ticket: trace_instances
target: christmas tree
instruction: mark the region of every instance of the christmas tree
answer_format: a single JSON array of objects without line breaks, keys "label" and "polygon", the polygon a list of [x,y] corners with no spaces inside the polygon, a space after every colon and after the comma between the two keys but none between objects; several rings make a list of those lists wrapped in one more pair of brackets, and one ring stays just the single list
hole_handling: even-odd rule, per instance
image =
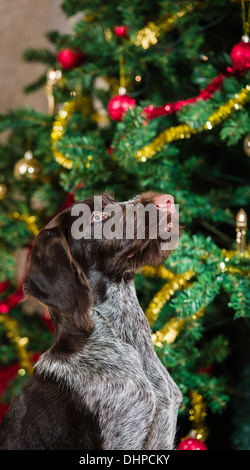
[{"label": "christmas tree", "polygon": [[53,47],[47,50],[27,49],[24,54],[26,61],[44,63],[44,75],[26,87],[25,93],[29,93],[43,86],[48,100],[48,114],[27,108],[12,110],[0,117],[0,131],[11,130],[8,140],[0,144],[1,254],[0,293],[0,372],[1,416],[32,373],[34,362],[53,342],[53,328],[46,307],[30,300],[23,301],[22,284],[29,254],[34,238],[53,216],[73,203],[107,190],[113,192],[117,201],[127,200],[139,193],[150,190],[172,194],[180,208],[180,220],[183,230],[178,246],[164,264],[156,267],[147,266],[135,277],[138,296],[152,329],[152,340],[158,355],[184,394],[180,410],[177,440],[181,449],[250,449],[249,427],[247,418],[249,391],[249,253],[247,246],[247,214],[250,192],[248,174],[250,153],[249,82],[250,56],[248,3],[226,0],[195,2],[148,1],[66,0],[61,4],[65,15],[72,18],[72,35],[50,31],[47,36]]}]

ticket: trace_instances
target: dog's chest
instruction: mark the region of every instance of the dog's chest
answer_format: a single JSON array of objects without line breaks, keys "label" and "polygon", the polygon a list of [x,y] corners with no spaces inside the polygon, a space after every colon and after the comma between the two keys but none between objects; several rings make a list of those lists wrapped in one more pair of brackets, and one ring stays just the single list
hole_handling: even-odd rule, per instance
[{"label": "dog's chest", "polygon": [[107,299],[99,306],[101,313],[105,315],[117,336],[124,342],[133,346],[142,354],[148,352],[152,349],[151,334],[150,328],[147,321],[144,313],[140,307],[133,282],[129,283],[123,283],[109,286],[107,290]]},{"label": "dog's chest", "polygon": [[150,327],[145,315],[139,304],[134,285],[130,284],[110,287],[108,293],[107,300],[100,307],[101,312],[107,319],[114,332],[124,344],[125,342],[135,350],[139,357],[142,368],[145,374],[152,384],[154,391],[156,400],[160,402],[164,399],[169,396],[169,384],[166,375],[166,371],[156,354],[152,342]]}]

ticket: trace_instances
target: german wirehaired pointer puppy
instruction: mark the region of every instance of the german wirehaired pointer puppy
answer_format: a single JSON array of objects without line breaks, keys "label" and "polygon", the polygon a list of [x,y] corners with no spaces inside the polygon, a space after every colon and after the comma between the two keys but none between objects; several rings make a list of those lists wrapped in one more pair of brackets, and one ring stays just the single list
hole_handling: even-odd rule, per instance
[{"label": "german wirehaired pointer puppy", "polygon": [[[37,236],[31,252],[24,288],[25,293],[48,306],[55,329],[53,346],[41,356],[34,368],[34,374],[10,406],[0,425],[0,449],[95,450],[171,450],[174,445],[178,407],[181,401],[181,393],[153,349],[150,327],[137,299],[133,279],[135,272],[146,264],[158,264],[168,257],[169,250],[162,247],[162,235],[159,231],[160,219],[172,205],[171,196],[152,193],[145,193],[127,202],[119,203],[121,214],[117,224],[123,225],[123,236],[110,239],[106,236],[93,237],[93,231],[98,227],[104,227],[105,222],[111,222],[114,214],[105,212],[105,207],[111,204],[118,205],[110,194],[102,194],[102,206],[100,211],[94,211],[94,197],[83,201],[91,214],[90,223],[85,223],[85,219],[81,219],[76,204],[57,215]],[[149,238],[150,221],[145,217],[145,237],[137,237],[139,223],[135,225],[138,215],[135,210],[129,218],[124,214],[128,208],[135,208],[139,203],[144,207],[150,203],[157,209],[157,237]],[[124,232],[135,228],[134,237],[125,237]],[[72,230],[74,223],[79,229],[78,233]],[[87,228],[91,236],[83,237]],[[167,223],[165,228],[168,232],[171,224]]]}]

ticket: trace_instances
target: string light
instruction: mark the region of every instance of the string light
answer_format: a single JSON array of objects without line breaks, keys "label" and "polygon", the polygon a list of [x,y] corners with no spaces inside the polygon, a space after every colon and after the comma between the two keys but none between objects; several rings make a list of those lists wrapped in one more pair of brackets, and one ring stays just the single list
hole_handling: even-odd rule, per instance
[{"label": "string light", "polygon": [[45,87],[45,95],[47,96],[48,102],[48,113],[50,114],[54,114],[56,109],[55,100],[53,94],[53,88],[58,82],[62,77],[62,73],[60,69],[56,70],[52,68],[50,68],[47,73],[47,81]]},{"label": "string light", "polygon": [[247,216],[246,212],[242,209],[241,208],[236,217],[236,238],[237,250],[241,253],[243,253],[246,248],[246,242],[247,222]]}]

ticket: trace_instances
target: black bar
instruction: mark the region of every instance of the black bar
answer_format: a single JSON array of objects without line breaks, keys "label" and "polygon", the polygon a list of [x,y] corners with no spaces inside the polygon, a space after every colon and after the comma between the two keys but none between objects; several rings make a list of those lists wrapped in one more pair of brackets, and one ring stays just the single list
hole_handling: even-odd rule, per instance
[{"label": "black bar", "polygon": [[0,456],[5,465],[14,464],[21,464],[25,465],[25,470],[30,467],[34,469],[34,465],[49,465],[56,464],[56,469],[65,468],[68,464],[70,468],[85,468],[94,465],[103,468],[108,468],[112,469],[121,468],[129,468],[134,465],[141,466],[149,465],[155,468],[155,465],[164,467],[170,470],[176,470],[178,464],[191,465],[190,470],[203,470],[201,465],[209,465],[209,470],[212,468],[218,468],[222,465],[225,469],[226,463],[230,464],[231,469],[233,464],[241,465],[245,465],[246,454],[241,455],[241,451],[177,451],[112,451],[35,451],[10,451],[1,451]]}]

